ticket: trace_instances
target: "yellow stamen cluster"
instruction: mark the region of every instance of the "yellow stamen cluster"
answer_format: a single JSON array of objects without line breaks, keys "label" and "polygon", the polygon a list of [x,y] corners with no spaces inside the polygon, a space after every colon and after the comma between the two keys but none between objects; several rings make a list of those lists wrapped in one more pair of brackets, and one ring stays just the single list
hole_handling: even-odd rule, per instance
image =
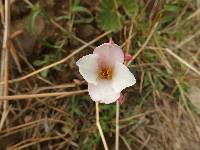
[{"label": "yellow stamen cluster", "polygon": [[111,68],[100,68],[98,73],[99,79],[103,79],[110,80],[112,79],[112,76],[113,72]]}]

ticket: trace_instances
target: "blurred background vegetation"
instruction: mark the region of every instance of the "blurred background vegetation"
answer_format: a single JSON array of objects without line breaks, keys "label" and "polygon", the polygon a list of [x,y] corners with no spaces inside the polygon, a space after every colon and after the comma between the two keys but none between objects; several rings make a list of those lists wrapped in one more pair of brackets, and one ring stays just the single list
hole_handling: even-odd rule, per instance
[{"label": "blurred background vegetation", "polygon": [[[49,150],[72,150],[76,149],[85,150],[103,149],[99,133],[95,124],[95,104],[84,90],[76,95],[76,91],[87,89],[87,84],[81,76],[75,63],[81,56],[91,53],[96,46],[108,41],[111,36],[115,43],[121,46],[125,53],[129,53],[135,57],[129,67],[136,77],[137,84],[123,91],[126,100],[120,107],[120,150],[132,149],[167,150],[199,150],[200,144],[200,122],[199,118],[200,100],[200,62],[200,0],[194,0],[78,0],[11,0],[10,48],[9,67],[9,77],[8,94],[13,96],[18,95],[32,95],[46,93],[47,96],[18,99],[17,97],[9,101],[4,125],[0,131],[0,150],[12,149]],[[114,149],[115,133],[115,104],[105,105],[101,104],[100,121],[110,149]],[[63,95],[52,97],[48,94],[57,92],[75,92],[69,96]],[[3,35],[4,27],[1,23],[1,44],[3,41]],[[5,111],[1,105],[1,119],[5,115]],[[1,13],[2,15],[4,2],[1,0]],[[44,69],[37,72],[40,67]],[[5,68],[1,65],[1,70]]]}]

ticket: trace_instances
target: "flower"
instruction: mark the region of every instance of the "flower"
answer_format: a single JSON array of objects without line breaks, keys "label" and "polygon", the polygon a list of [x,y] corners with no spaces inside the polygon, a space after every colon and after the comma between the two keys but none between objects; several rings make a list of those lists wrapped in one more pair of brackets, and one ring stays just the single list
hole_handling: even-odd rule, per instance
[{"label": "flower", "polygon": [[93,54],[86,55],[79,59],[76,63],[79,68],[79,72],[88,83],[88,91],[90,96],[93,101],[107,104],[115,102],[120,96],[121,91],[127,87],[134,85],[136,82],[136,80],[134,76],[124,64],[123,65],[124,59],[124,55],[122,50],[119,46],[115,44],[110,42],[111,43],[105,43],[95,48]]}]

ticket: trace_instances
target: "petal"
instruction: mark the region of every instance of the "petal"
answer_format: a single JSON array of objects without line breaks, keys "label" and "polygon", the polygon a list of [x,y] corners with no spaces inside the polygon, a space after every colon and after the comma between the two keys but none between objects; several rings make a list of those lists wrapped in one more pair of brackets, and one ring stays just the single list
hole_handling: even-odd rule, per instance
[{"label": "petal", "polygon": [[119,98],[116,100],[120,103],[118,104],[123,104],[125,101],[125,99],[122,93],[121,93]]},{"label": "petal", "polygon": [[97,85],[92,84],[88,84],[88,88],[89,94],[93,101],[94,101],[107,104],[114,102],[120,97],[120,93],[115,92],[113,88],[112,90],[112,82],[107,80],[103,80],[99,81]]},{"label": "petal", "polygon": [[79,71],[80,73],[87,82],[90,83],[97,84],[97,78],[98,74],[97,76],[98,64],[98,55],[94,54],[91,54],[84,56],[77,61],[76,63],[79,68]]},{"label": "petal", "polygon": [[115,66],[113,76],[113,88],[116,92],[120,92],[127,87],[134,85],[136,82],[136,80],[134,76],[124,64],[120,63],[116,63]]},{"label": "petal", "polygon": [[122,50],[118,45],[109,43],[105,43],[95,48],[93,53],[99,55],[99,61],[98,59],[99,65],[107,67],[113,67],[116,62],[123,63],[124,61],[124,55]]}]

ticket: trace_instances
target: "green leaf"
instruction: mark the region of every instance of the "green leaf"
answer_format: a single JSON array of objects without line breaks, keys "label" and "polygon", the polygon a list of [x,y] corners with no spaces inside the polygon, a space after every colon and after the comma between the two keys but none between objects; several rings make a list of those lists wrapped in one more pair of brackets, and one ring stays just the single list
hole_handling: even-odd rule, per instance
[{"label": "green leaf", "polygon": [[122,3],[125,11],[128,16],[131,17],[137,13],[138,11],[138,6],[136,0],[122,0]]},{"label": "green leaf", "polygon": [[41,75],[42,77],[46,78],[48,74],[49,70],[50,69],[47,69],[43,71],[42,70]]},{"label": "green leaf", "polygon": [[42,40],[42,44],[45,46],[49,47],[50,48],[60,49],[62,47],[60,45],[52,44],[46,40],[44,40],[46,39]]},{"label": "green leaf", "polygon": [[84,13],[88,15],[88,17],[83,17],[79,16],[80,19],[76,19],[75,18],[74,23],[89,23],[93,21],[93,16],[91,12],[86,8],[82,6],[74,5],[72,8],[72,12],[74,12],[74,14],[77,13]]},{"label": "green leaf", "polygon": [[117,9],[115,5],[114,0],[102,0],[101,5],[99,12],[97,16],[97,21],[100,28],[105,31],[111,31],[116,32],[120,30],[122,22],[121,24],[121,16]]},{"label": "green leaf", "polygon": [[179,6],[172,4],[167,4],[164,6],[164,10],[170,12],[178,13],[181,9]]},{"label": "green leaf", "polygon": [[91,23],[93,20],[93,18],[89,17],[91,18],[83,18],[74,20],[74,23],[78,24],[81,23]]},{"label": "green leaf", "polygon": [[62,69],[61,65],[58,65],[53,67],[56,71],[62,71]]},{"label": "green leaf", "polygon": [[[97,17],[97,20],[99,27],[105,31],[111,31],[116,32],[120,30],[121,26],[121,24],[120,15],[116,9],[113,8],[115,7],[111,5],[111,3],[108,4],[110,5],[105,5],[105,3],[103,3],[101,8]],[[107,0],[103,0],[102,2],[107,2]]]},{"label": "green leaf", "polygon": [[35,23],[35,21],[38,15],[39,16],[41,14],[42,10],[40,6],[38,5],[40,4],[36,4],[32,9],[31,13],[29,17],[29,23],[28,21],[29,27],[29,32],[33,33],[31,32],[33,32],[33,28]]},{"label": "green leaf", "polygon": [[50,54],[49,55],[45,55],[44,60],[45,64],[48,64],[55,59],[53,58],[54,56]]},{"label": "green leaf", "polygon": [[35,60],[33,63],[34,66],[41,66],[45,64],[45,61],[41,60]]},{"label": "green leaf", "polygon": [[69,20],[70,19],[70,15],[63,15],[65,16],[60,16],[56,18],[56,21],[65,20]]},{"label": "green leaf", "polygon": [[101,8],[104,9],[109,9],[107,10],[111,9],[115,9],[115,0],[102,0],[101,3]]},{"label": "green leaf", "polygon": [[73,6],[77,6],[80,5],[80,0],[74,0]]},{"label": "green leaf", "polygon": [[92,13],[86,8],[81,6],[74,6],[73,8],[72,6],[72,11],[75,12],[84,12],[90,14]]},{"label": "green leaf", "polygon": [[81,112],[78,106],[78,102],[75,96],[72,96],[72,112],[80,116],[84,116],[83,112]]}]

